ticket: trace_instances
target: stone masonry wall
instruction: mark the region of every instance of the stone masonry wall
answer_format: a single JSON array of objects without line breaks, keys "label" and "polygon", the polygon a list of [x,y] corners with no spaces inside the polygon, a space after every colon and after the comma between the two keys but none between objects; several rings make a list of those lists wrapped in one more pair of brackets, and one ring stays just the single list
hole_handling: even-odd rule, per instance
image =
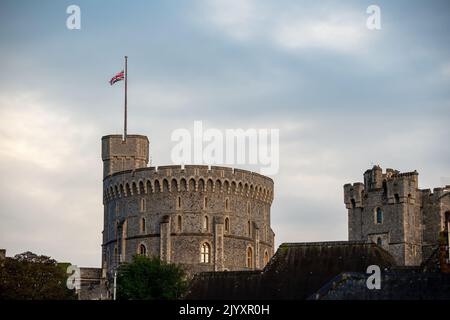
[{"label": "stone masonry wall", "polygon": [[[151,167],[119,172],[104,178],[104,190],[105,222],[103,234],[104,264],[110,272],[117,264],[120,254],[124,261],[130,261],[135,254],[139,252],[140,244],[145,246],[147,255],[160,256],[163,260],[183,264],[190,274],[203,271],[242,270],[262,268],[274,253],[274,234],[270,227],[270,208],[273,197],[273,182],[270,178],[248,171],[223,167],[193,166],[166,166],[155,168]],[[201,245],[206,242],[210,245],[210,263],[201,263],[200,257]],[[252,266],[247,268],[247,252],[249,246],[252,250]],[[205,229],[205,216],[208,222]],[[145,229],[142,225],[145,218]]]},{"label": "stone masonry wall", "polygon": [[[419,266],[437,248],[439,232],[444,230],[444,224],[445,207],[450,189],[436,188],[432,194],[430,190],[419,190],[418,185],[418,172],[401,173],[397,170],[387,169],[384,174],[379,166],[375,166],[364,173],[364,183],[344,184],[344,200],[348,213],[348,228],[349,240],[362,240],[377,243],[390,252],[396,260],[397,264],[402,265]],[[382,222],[377,221],[377,209],[382,211]]]}]

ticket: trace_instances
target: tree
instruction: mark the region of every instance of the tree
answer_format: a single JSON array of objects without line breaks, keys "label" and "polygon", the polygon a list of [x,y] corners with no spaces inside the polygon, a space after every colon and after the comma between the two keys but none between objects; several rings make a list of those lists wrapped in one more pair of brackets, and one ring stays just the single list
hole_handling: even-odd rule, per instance
[{"label": "tree", "polygon": [[121,265],[118,270],[117,283],[117,299],[140,300],[150,300],[154,299],[161,300],[171,300],[179,298],[183,294],[187,288],[188,282],[184,270],[179,266],[175,264],[168,264],[161,262],[159,258],[155,257],[149,258],[142,255],[136,255],[131,263]]},{"label": "tree", "polygon": [[46,256],[39,256],[30,252],[26,252],[11,258],[6,258],[3,265],[0,268],[0,300],[52,300],[75,299],[76,295],[66,287],[66,282],[67,276],[64,269],[54,260]]}]

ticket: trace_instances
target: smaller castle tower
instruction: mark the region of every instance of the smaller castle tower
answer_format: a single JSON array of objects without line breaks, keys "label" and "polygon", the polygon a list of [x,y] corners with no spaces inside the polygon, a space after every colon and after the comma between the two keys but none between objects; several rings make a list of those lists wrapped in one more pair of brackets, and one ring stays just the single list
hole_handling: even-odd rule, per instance
[{"label": "smaller castle tower", "polygon": [[142,135],[128,135],[125,141],[121,135],[108,135],[102,137],[102,158],[104,166],[103,177],[106,177],[114,173],[140,168],[144,168],[147,166],[149,158],[149,141],[147,137]]},{"label": "smaller castle tower", "polygon": [[348,233],[350,241],[359,240],[374,242],[392,254],[399,265],[419,265],[430,257],[439,249],[440,237],[447,235],[450,228],[450,186],[443,188],[436,188],[432,191],[419,189],[417,171],[403,173],[389,168],[384,174],[380,166],[375,166],[364,173],[364,183],[344,184],[344,200],[348,213]]},{"label": "smaller castle tower", "polygon": [[344,184],[344,201],[348,210],[349,240],[362,240],[376,243],[391,253],[400,265],[420,265],[424,258],[422,254],[423,238],[422,231],[427,222],[424,218],[421,202],[422,198],[422,191],[418,189],[418,172],[401,173],[397,170],[387,169],[384,174],[380,166],[375,166],[364,173],[364,183]]}]

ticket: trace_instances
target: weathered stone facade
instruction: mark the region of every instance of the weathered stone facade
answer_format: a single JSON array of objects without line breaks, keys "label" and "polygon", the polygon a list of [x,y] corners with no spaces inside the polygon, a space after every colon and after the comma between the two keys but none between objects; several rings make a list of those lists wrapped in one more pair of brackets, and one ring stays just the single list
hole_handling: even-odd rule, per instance
[{"label": "weathered stone facade", "polygon": [[104,178],[103,182],[104,198],[104,218],[102,266],[109,276],[120,261],[130,261],[135,254],[140,253],[152,256],[159,256],[163,261],[181,264],[191,274],[204,271],[245,270],[262,269],[274,253],[274,234],[270,226],[270,209],[273,198],[273,180],[259,174],[243,170],[214,166],[210,167],[198,165],[147,167],[149,144],[147,136],[129,135],[124,142],[119,134],[102,137],[102,156],[104,164]]},{"label": "weathered stone facade", "polygon": [[81,267],[80,270],[80,288],[78,292],[78,299],[83,300],[103,300],[109,298],[109,294],[107,290],[105,282],[106,280],[104,276],[102,268],[91,268]]},{"label": "weathered stone facade", "polygon": [[384,174],[379,166],[375,166],[364,173],[364,183],[344,184],[344,200],[348,213],[348,232],[350,241],[359,240],[374,242],[390,252],[396,260],[397,264],[410,266],[419,265],[430,256],[439,244],[439,236],[440,232],[448,231],[450,224],[450,186],[443,188],[435,188],[432,193],[430,189],[422,190],[418,188],[418,172],[401,173],[397,170],[387,169]]}]

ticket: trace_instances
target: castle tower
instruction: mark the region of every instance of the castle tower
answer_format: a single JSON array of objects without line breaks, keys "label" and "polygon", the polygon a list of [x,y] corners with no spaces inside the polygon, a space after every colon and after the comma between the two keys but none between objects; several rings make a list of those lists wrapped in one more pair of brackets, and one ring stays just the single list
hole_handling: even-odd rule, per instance
[{"label": "castle tower", "polygon": [[423,241],[422,237],[423,221],[423,213],[421,209],[421,192],[418,188],[418,172],[401,173],[388,168],[384,174],[379,166],[375,166],[364,173],[364,183],[344,184],[344,201],[348,210],[349,240],[362,240],[376,243],[391,253],[399,265],[419,265],[423,260],[422,251]]},{"label": "castle tower", "polygon": [[107,278],[111,278],[119,263],[130,262],[136,254],[159,257],[163,262],[180,264],[189,275],[207,271],[225,271],[253,270],[263,268],[274,253],[274,233],[270,225],[270,207],[272,203],[274,183],[271,178],[249,171],[225,167],[197,165],[175,165],[152,167],[147,167],[149,156],[149,142],[147,136],[135,135],[128,135],[125,142],[120,135],[110,135],[102,137],[103,183],[104,224],[102,247],[102,269]]},{"label": "castle tower", "polygon": [[142,135],[127,135],[127,139],[123,140],[122,135],[110,135],[102,137],[102,149],[103,171],[103,176],[104,178],[114,173],[140,168],[144,168],[147,166],[149,158],[149,141],[147,137]]}]

